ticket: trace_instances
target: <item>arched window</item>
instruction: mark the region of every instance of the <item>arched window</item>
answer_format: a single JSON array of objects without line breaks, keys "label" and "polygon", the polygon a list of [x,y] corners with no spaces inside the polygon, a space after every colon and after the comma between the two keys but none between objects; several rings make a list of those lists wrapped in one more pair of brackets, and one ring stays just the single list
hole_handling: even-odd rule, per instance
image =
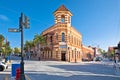
[{"label": "arched window", "polygon": [[73,44],[73,36],[71,34],[71,41]]},{"label": "arched window", "polygon": [[50,42],[52,42],[52,35],[50,38]]},{"label": "arched window", "polygon": [[76,38],[74,36],[74,43],[76,46]]},{"label": "arched window", "polygon": [[58,34],[56,32],[56,43],[58,40]]},{"label": "arched window", "polygon": [[70,43],[70,33],[68,36],[69,41]]},{"label": "arched window", "polygon": [[65,40],[65,35],[66,34],[62,33],[62,42],[66,41]]},{"label": "arched window", "polygon": [[65,16],[63,14],[61,17],[61,22],[64,23],[65,21]]}]

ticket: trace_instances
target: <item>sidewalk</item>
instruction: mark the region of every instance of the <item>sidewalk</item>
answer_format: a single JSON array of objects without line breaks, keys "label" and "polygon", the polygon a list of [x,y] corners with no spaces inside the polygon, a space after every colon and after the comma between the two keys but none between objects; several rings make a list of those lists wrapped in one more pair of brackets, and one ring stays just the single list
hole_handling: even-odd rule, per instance
[{"label": "sidewalk", "polygon": [[[5,80],[15,80],[15,77],[11,77],[7,75],[6,75],[4,79]],[[28,77],[30,76],[25,75],[25,79],[28,80],[32,80]]]},{"label": "sidewalk", "polygon": [[105,60],[107,61],[103,61],[103,64],[109,66],[113,68],[115,72],[114,73],[115,75],[120,76],[120,62],[116,63],[113,61]]},{"label": "sidewalk", "polygon": [[15,80],[11,78],[10,78],[7,74],[4,79],[5,80]]},{"label": "sidewalk", "polygon": [[116,63],[115,65],[115,62],[113,66],[115,70],[115,75],[116,75],[120,76],[120,63]]}]

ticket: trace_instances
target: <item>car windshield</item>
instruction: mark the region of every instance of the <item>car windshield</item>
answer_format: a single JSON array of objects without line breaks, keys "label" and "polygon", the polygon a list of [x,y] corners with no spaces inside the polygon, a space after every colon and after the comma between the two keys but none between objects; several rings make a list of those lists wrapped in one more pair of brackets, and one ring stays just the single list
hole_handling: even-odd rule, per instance
[{"label": "car windshield", "polygon": [[5,64],[5,62],[0,62],[3,64]]}]

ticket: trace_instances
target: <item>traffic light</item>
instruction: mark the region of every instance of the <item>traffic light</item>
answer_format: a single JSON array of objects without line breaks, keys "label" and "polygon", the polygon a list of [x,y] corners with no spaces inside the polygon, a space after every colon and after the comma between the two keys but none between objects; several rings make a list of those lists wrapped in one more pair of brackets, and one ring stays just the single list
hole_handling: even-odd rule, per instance
[{"label": "traffic light", "polygon": [[21,15],[19,18],[19,29],[21,29],[24,25],[24,14],[22,12]]},{"label": "traffic light", "polygon": [[25,17],[25,23],[24,27],[26,28],[30,28],[30,21],[28,17],[26,15]]},{"label": "traffic light", "polygon": [[118,47],[120,50],[120,43],[118,43]]}]

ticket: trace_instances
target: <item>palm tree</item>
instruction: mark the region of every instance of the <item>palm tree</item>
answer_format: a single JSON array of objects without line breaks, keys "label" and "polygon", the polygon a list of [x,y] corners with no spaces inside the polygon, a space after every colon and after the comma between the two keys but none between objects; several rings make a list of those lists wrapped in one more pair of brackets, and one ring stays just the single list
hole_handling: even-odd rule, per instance
[{"label": "palm tree", "polygon": [[33,48],[35,45],[33,41],[26,41],[25,44],[25,48],[23,48],[27,51],[30,51],[32,47]]},{"label": "palm tree", "polygon": [[1,33],[0,36],[0,49],[2,47],[4,40],[5,39],[3,35]]},{"label": "palm tree", "polygon": [[[37,46],[37,50],[39,54],[38,55],[40,55],[40,54],[40,50],[41,46],[45,45],[45,40],[44,36],[38,34],[37,33],[34,37],[33,41],[36,46]],[[40,58],[40,56],[39,56],[39,60]]]},{"label": "palm tree", "polygon": [[14,49],[14,54],[16,55],[20,54],[20,49],[16,47]]},{"label": "palm tree", "polygon": [[12,51],[12,48],[5,43],[2,45],[2,52],[4,56],[10,55]]},{"label": "palm tree", "polygon": [[26,41],[25,43],[24,50],[28,52],[30,52],[31,48],[32,50],[33,48],[36,53],[35,49],[35,46],[37,46],[38,50],[40,50],[40,46],[45,44],[45,38],[41,35],[36,34],[34,37],[33,41]]},{"label": "palm tree", "polygon": [[37,35],[35,35],[33,40],[36,45],[38,44],[43,45],[45,44],[45,40],[44,36],[36,34]]}]

